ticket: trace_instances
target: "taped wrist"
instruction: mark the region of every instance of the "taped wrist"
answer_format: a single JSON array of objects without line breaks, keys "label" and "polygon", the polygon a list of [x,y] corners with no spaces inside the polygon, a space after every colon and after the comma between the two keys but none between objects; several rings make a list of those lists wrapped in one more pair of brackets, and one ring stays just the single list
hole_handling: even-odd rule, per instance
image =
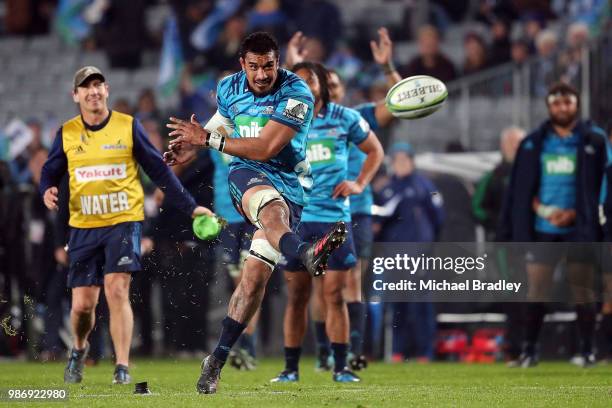
[{"label": "taped wrist", "polygon": [[225,136],[223,136],[216,132],[210,132],[212,133],[208,133],[206,137],[206,141],[205,146],[223,152],[225,145]]}]

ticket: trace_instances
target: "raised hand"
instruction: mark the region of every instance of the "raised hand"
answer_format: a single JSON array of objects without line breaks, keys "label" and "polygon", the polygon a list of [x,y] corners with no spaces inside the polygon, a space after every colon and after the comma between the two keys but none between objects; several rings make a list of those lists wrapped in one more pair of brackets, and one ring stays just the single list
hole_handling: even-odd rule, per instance
[{"label": "raised hand", "polygon": [[390,64],[392,61],[393,48],[393,44],[389,36],[388,30],[384,27],[380,27],[378,31],[379,39],[378,43],[372,40],[370,43],[371,48],[373,57],[376,63],[383,65]]},{"label": "raised hand", "polygon": [[295,65],[304,61],[307,56],[307,52],[304,48],[306,38],[301,31],[297,31],[292,37],[287,45],[285,62],[285,66],[291,69]]}]

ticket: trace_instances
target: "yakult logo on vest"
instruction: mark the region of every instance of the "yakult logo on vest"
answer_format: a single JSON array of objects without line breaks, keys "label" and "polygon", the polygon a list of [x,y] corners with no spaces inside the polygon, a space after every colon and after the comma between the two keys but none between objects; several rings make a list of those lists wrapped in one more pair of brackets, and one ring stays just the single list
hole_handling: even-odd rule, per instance
[{"label": "yakult logo on vest", "polygon": [[88,166],[76,168],[74,172],[77,183],[84,183],[92,181],[104,180],[121,179],[126,177],[126,163],[120,164],[102,165],[92,166]]}]

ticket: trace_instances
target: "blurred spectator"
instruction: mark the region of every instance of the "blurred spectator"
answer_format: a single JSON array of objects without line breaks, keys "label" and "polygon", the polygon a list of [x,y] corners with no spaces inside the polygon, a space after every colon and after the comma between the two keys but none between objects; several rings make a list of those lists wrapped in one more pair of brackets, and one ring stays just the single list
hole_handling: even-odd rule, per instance
[{"label": "blurred spectator", "polygon": [[555,80],[556,54],[558,42],[558,38],[555,32],[551,30],[543,30],[538,35],[536,39],[536,45],[538,58],[535,63],[533,70],[532,81],[533,91],[536,96],[543,96],[546,94],[548,86]]},{"label": "blurred spectator", "polygon": [[533,54],[536,50],[536,39],[540,32],[544,29],[546,25],[546,21],[538,15],[534,14],[525,14],[521,20],[523,24],[523,34],[529,43],[530,51]]},{"label": "blurred spectator", "polygon": [[209,50],[214,45],[222,31],[225,24],[230,17],[237,13],[241,5],[241,0],[225,0],[223,1],[199,1],[195,10],[206,14],[203,18],[195,21],[197,25],[193,29],[189,35],[189,41],[191,46],[196,50],[200,52]]},{"label": "blurred spectator", "polygon": [[[191,114],[195,114],[200,120],[204,120],[212,115],[216,109],[216,100],[212,91],[208,91],[203,87],[197,88],[194,83],[190,67],[186,66],[182,72],[179,90],[180,95],[179,110],[179,117],[190,117]],[[230,73],[226,71],[218,79]]]},{"label": "blurred spectator", "polygon": [[180,46],[184,59],[189,62],[196,58],[199,52],[193,46],[190,38],[194,30],[206,17],[214,9],[214,0],[169,0],[177,20],[177,25],[179,32]]},{"label": "blurred spectator", "polygon": [[297,29],[301,31],[308,37],[315,37],[319,39],[321,43],[325,45],[329,53],[333,52],[343,33],[341,15],[337,6],[328,0],[303,0],[299,2],[287,2],[286,7],[290,15],[295,22]]},{"label": "blurred spectator", "polygon": [[141,56],[147,40],[144,9],[146,8],[146,0],[132,0],[128,1],[116,0],[107,0],[104,16],[96,27],[95,32],[97,43],[106,52],[111,68],[120,68],[135,69],[141,67]]},{"label": "blurred spectator", "polygon": [[7,32],[14,35],[17,34],[34,35],[47,34],[50,28],[57,0],[5,0],[5,9],[6,7],[4,24]]},{"label": "blurred spectator", "polygon": [[[375,199],[380,209],[376,217],[380,220],[379,242],[431,242],[437,240],[443,221],[442,199],[433,183],[415,170],[414,159],[414,151],[409,143],[402,142],[393,144],[390,151],[393,175],[390,181]],[[435,332],[435,317],[433,304],[429,302],[417,303],[392,303],[393,321],[392,361],[401,363],[409,354],[409,337],[413,345],[413,356],[423,363],[433,359],[433,347]]]},{"label": "blurred spectator", "polygon": [[28,184],[32,178],[32,174],[29,168],[28,164],[32,156],[42,148],[43,148],[42,141],[42,125],[37,119],[30,119],[27,123],[27,128],[31,136],[30,140],[26,148],[21,152],[12,160],[10,161],[9,166],[13,179],[16,184]]},{"label": "blurred spectator", "polygon": [[377,201],[380,208],[380,223],[379,242],[431,242],[437,240],[441,229],[443,217],[442,202],[437,189],[428,179],[416,171],[414,161],[414,150],[410,144],[403,142],[398,142],[391,146],[390,152],[393,175],[387,184],[378,195]]},{"label": "blurred spectator", "polygon": [[116,99],[113,105],[113,110],[114,110],[121,113],[128,114],[133,114],[133,109],[131,106],[130,102],[125,98],[120,98]]},{"label": "blurred spectator", "polygon": [[586,24],[589,28],[591,34],[598,35],[604,27],[604,22],[609,14],[609,9],[610,5],[608,0],[557,0],[552,3],[557,15],[566,17],[571,22],[581,22]]},{"label": "blurred spectator", "polygon": [[146,88],[141,91],[138,99],[138,103],[136,109],[133,116],[141,121],[150,120],[158,121],[158,122],[162,120],[161,113],[157,105],[156,97],[154,91],[150,88]]},{"label": "blurred spectator", "polygon": [[224,26],[224,30],[215,44],[207,53],[207,58],[210,64],[221,71],[228,71],[235,72],[241,69],[239,62],[238,53],[241,42],[247,32],[247,23],[245,17],[241,15],[235,15],[228,20]]},{"label": "blurred spectator", "polygon": [[[597,257],[593,252],[592,243],[602,240],[607,228],[600,223],[602,189],[606,176],[609,147],[605,132],[597,127],[591,121],[581,119],[579,114],[580,96],[577,90],[569,85],[557,82],[551,86],[544,98],[550,116],[522,141],[516,155],[503,206],[499,237],[505,241],[520,242],[535,242],[527,250],[525,255],[528,284],[524,353],[518,363],[525,368],[537,365],[539,359],[538,340],[551,297],[553,285],[553,273],[557,264],[564,259],[566,266],[566,275],[576,307],[578,332],[581,340],[580,355],[583,368],[594,364],[593,347],[593,334],[595,326],[595,269],[593,264]],[[607,199],[603,206],[605,215],[609,217],[610,205]],[[553,248],[537,242],[557,243]],[[570,163],[562,167],[559,163]],[[583,242],[589,245],[575,244]]]},{"label": "blurred spectator", "polygon": [[523,39],[517,39],[512,42],[511,49],[511,59],[513,63],[517,66],[522,66],[522,64],[526,62],[529,58],[530,54],[528,41]]},{"label": "blurred spectator", "polygon": [[543,21],[554,18],[555,16],[551,8],[551,0],[511,0],[514,10],[519,17],[535,18],[539,19]]},{"label": "blurred spectator", "polygon": [[478,9],[475,16],[475,20],[487,24],[493,24],[493,22],[501,17],[507,19],[516,18],[516,13],[511,2],[503,0],[479,0]]},{"label": "blurred spectator", "polygon": [[463,75],[468,75],[476,73],[485,69],[488,67],[487,54],[487,48],[484,39],[479,35],[473,32],[466,34],[464,41],[464,49],[465,59],[463,67]]},{"label": "blurred spectator", "polygon": [[328,55],[328,51],[324,42],[320,39],[316,37],[307,37],[304,43],[304,54],[307,55],[309,61],[324,63]]},{"label": "blurred spectator", "polygon": [[550,30],[544,30],[539,32],[536,38],[535,44],[536,46],[537,55],[542,58],[546,59],[551,58],[557,49],[558,41],[558,36],[554,31]]},{"label": "blurred spectator", "polygon": [[588,45],[589,35],[589,31],[588,27],[585,23],[577,22],[570,25],[567,31],[566,38],[566,49],[561,53],[559,61],[562,70],[561,79],[563,81],[577,86],[580,79],[581,66],[583,54]]},{"label": "blurred spectator", "polygon": [[492,41],[489,51],[489,56],[488,60],[490,65],[493,66],[509,62],[511,58],[511,46],[509,34],[510,32],[510,21],[500,18],[496,18],[492,23],[491,29]]},{"label": "blurred spectator", "polygon": [[281,8],[281,0],[257,0],[251,11],[247,13],[248,27],[247,32],[264,31],[271,32],[280,44],[288,41],[290,34],[288,30],[288,17]]},{"label": "blurred spectator", "polygon": [[401,66],[398,70],[402,77],[406,77],[416,75],[429,75],[437,78],[445,82],[451,81],[457,77],[455,68],[451,61],[444,55],[440,52],[440,40],[438,32],[433,26],[427,25],[419,29],[418,38],[419,55],[413,58],[407,65]]},{"label": "blurred spectator", "polygon": [[479,222],[485,227],[487,234],[487,241],[495,241],[499,215],[500,215],[503,202],[504,192],[510,176],[515,155],[519,145],[525,135],[525,131],[517,127],[510,127],[504,129],[501,134],[500,141],[500,150],[502,154],[502,160],[493,170],[485,174],[481,180],[479,181],[472,199],[472,206],[474,215]]}]

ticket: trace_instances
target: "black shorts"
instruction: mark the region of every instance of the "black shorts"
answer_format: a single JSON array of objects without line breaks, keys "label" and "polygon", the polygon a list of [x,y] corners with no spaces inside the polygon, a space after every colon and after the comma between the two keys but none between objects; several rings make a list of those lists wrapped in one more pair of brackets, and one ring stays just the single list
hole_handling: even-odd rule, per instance
[{"label": "black shorts", "polygon": [[140,250],[142,222],[126,222],[107,227],[91,228],[70,228],[70,236],[68,246],[68,252],[70,263],[67,284],[70,288],[86,286],[104,286],[104,276],[109,273],[120,272],[131,272],[141,270]]}]

